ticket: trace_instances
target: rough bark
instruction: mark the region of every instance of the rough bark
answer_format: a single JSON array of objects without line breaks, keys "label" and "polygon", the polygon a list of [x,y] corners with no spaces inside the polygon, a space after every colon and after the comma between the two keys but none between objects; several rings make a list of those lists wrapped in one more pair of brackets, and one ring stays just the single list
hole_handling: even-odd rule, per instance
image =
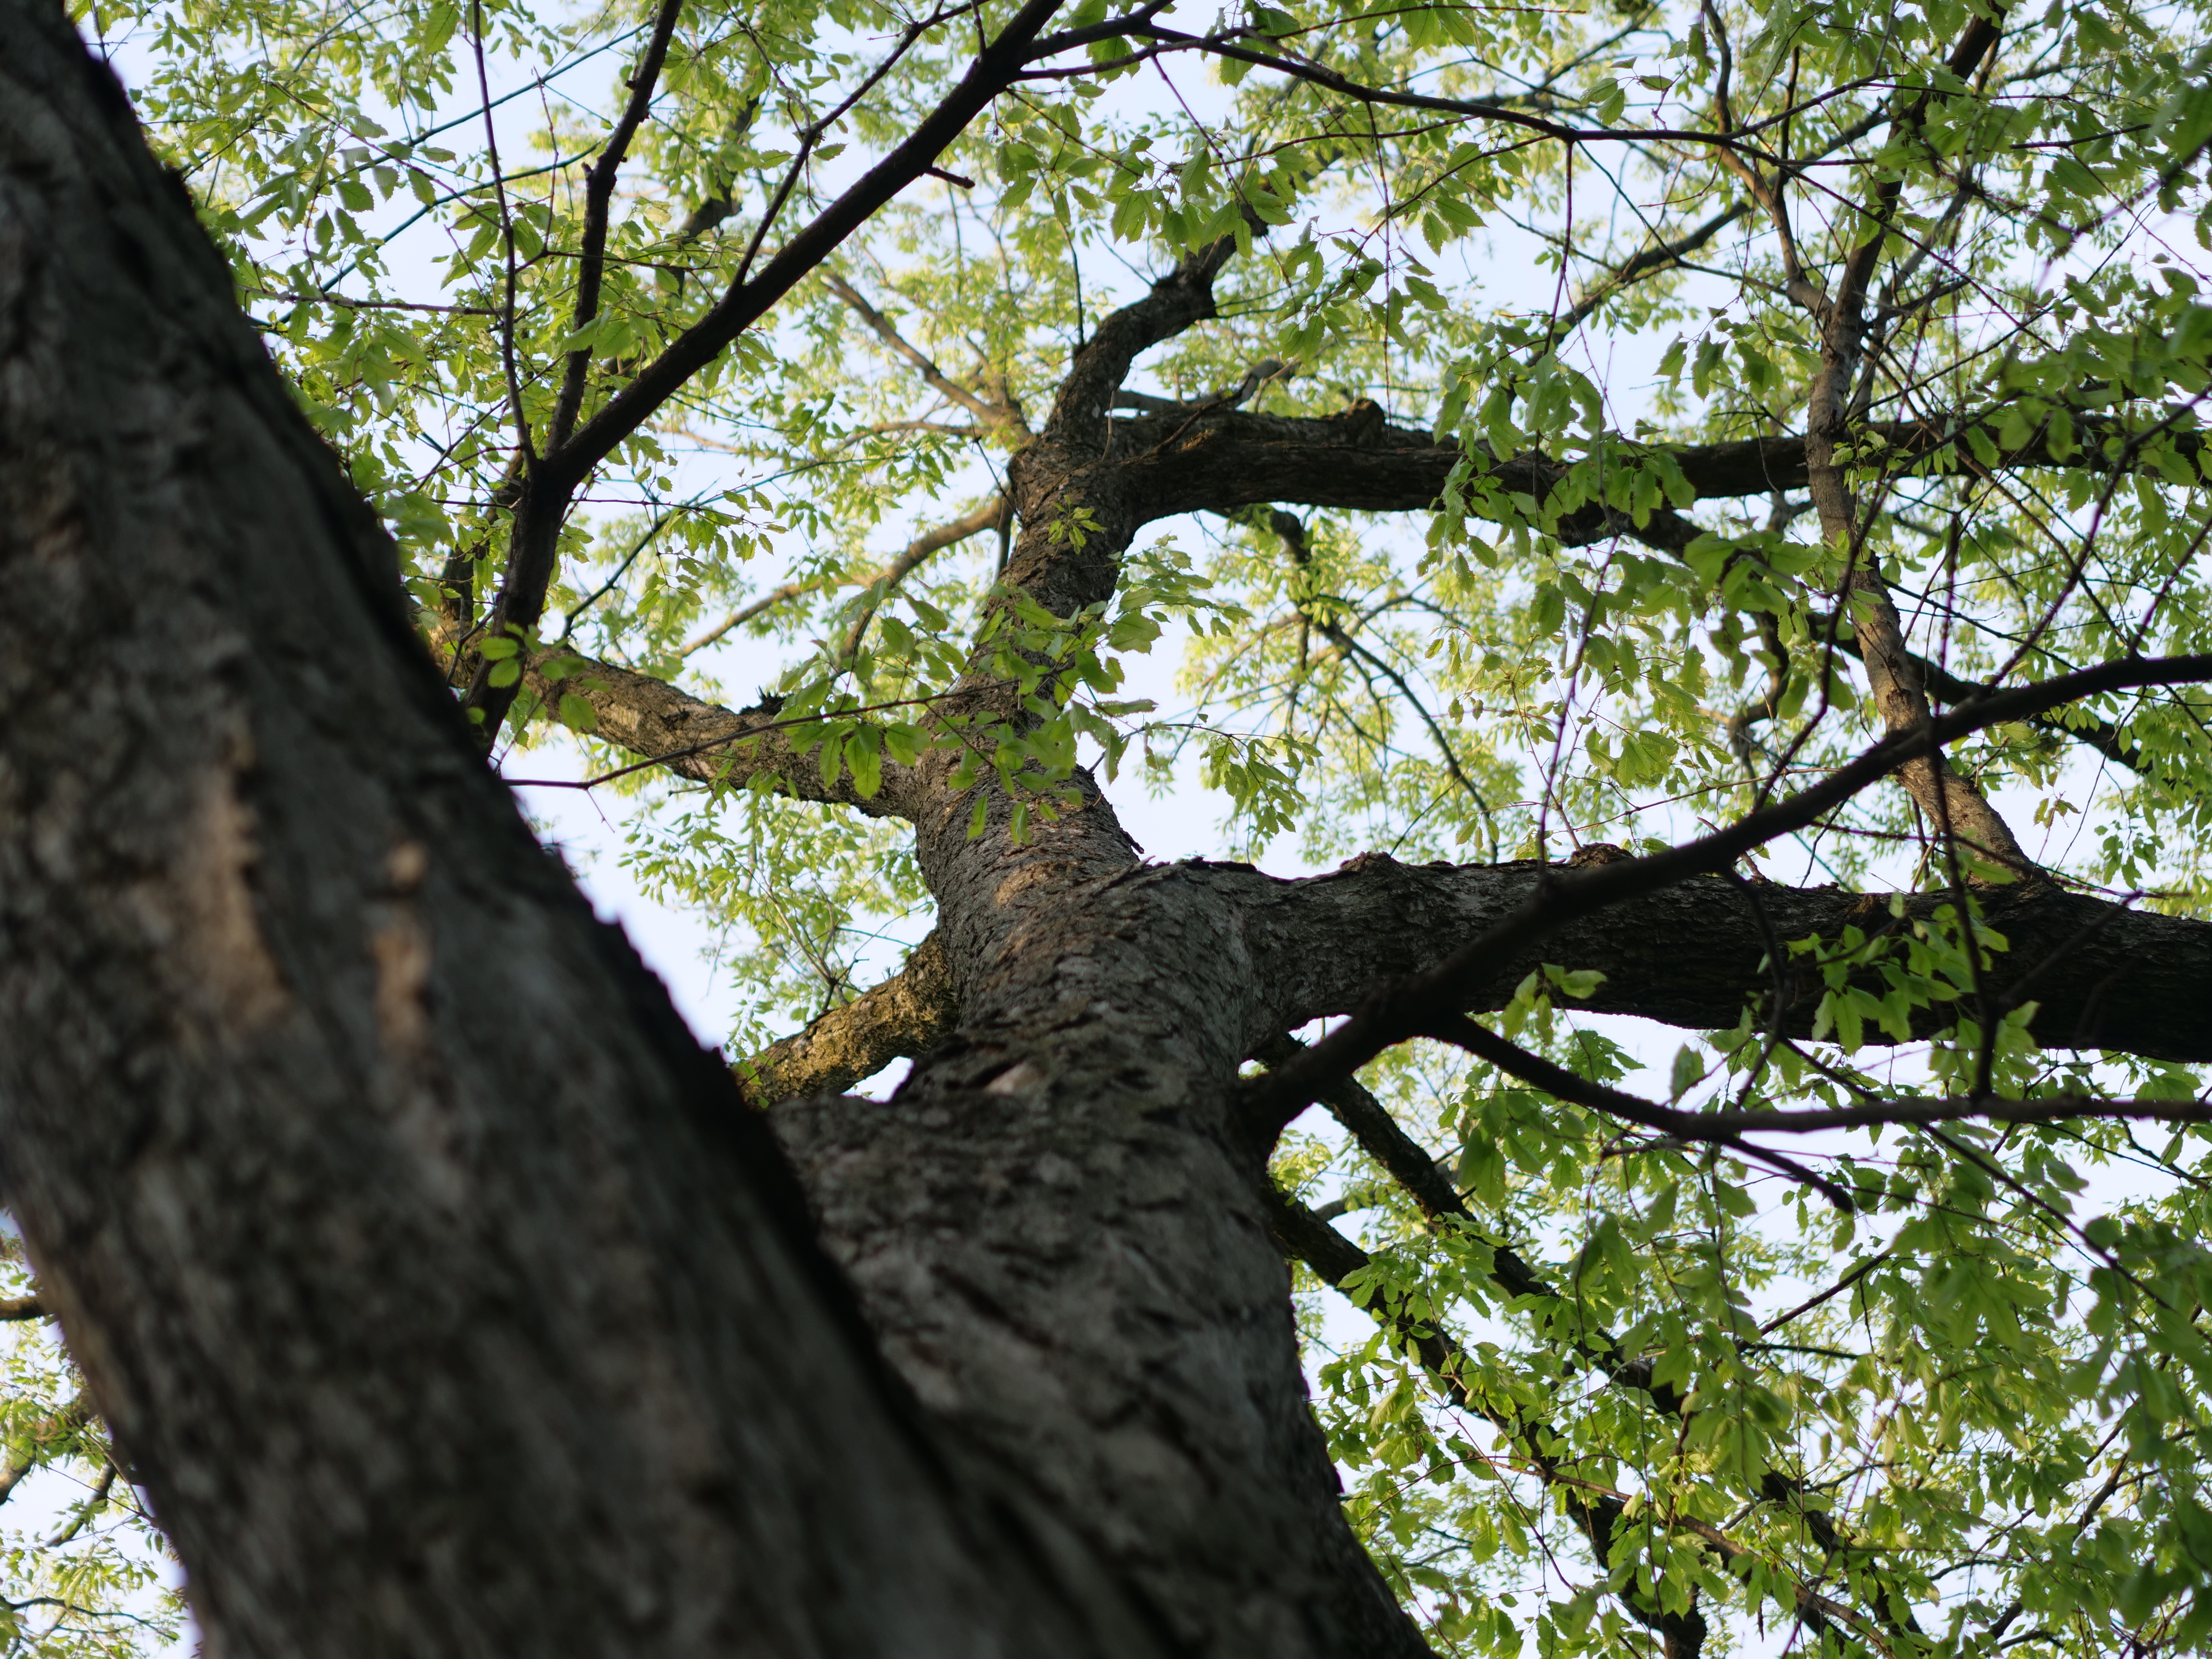
[{"label": "rough bark", "polygon": [[489,776],[407,624],[389,546],[301,419],[230,298],[228,273],[138,140],[120,90],[49,4],[0,3],[0,1087],[6,1190],[75,1353],[187,1565],[202,1627],[228,1655],[1160,1652],[1158,1626],[1031,1488],[924,1416],[876,1356],[843,1285],[807,1239],[799,1199],[769,1137],[614,930],[599,924]]},{"label": "rough bark", "polygon": [[[1784,944],[1817,935],[1833,942],[1848,926],[1874,935],[1891,927],[1893,898],[1917,920],[1947,901],[1941,894],[1882,895],[1696,878],[1563,927],[1471,997],[1470,1012],[1504,1006],[1522,978],[1542,962],[1604,970],[1608,979],[1580,1006],[1699,1030],[1733,1026],[1753,996],[1767,1018],[1777,975],[1766,968],[1768,929]],[[1984,894],[1985,919],[2008,942],[1984,980],[1994,999],[2039,1004],[2030,1030],[2046,1048],[2103,1048],[2176,1060],[2212,1060],[2212,1037],[2201,1012],[2212,975],[2212,924],[2147,912],[2042,885]],[[1334,875],[1291,883],[1215,867],[1211,878],[1248,895],[1244,933],[1267,979],[1261,997],[1277,1030],[1318,1016],[1348,1012],[1378,982],[1416,973],[1527,898],[1539,873],[1534,865],[1406,866],[1370,854]],[[1802,969],[1789,975],[1785,1030],[1808,1032],[1823,989],[1818,975]]]},{"label": "rough bark", "polygon": [[801,1031],[772,1044],[739,1066],[739,1080],[749,1100],[763,1107],[817,1093],[842,1094],[896,1059],[922,1055],[949,1035],[957,1023],[958,1007],[945,951],[934,934],[917,946],[900,971],[854,1000],[825,1012]]},{"label": "rough bark", "polygon": [[1133,1575],[1184,1644],[1217,1654],[1419,1654],[1423,1646],[1341,1522],[1333,1474],[1304,1398],[1282,1264],[1267,1234],[1254,1158],[1232,1118],[1234,1077],[1261,1018],[1234,906],[1203,881],[1171,890],[1144,877],[1103,800],[1097,799],[1018,848],[1006,835],[1003,801],[985,835],[970,840],[958,800],[921,820],[920,849],[960,984],[963,1018],[955,1036],[921,1060],[889,1107],[836,1097],[788,1103],[775,1119],[886,1350],[928,1406],[1036,1476]]}]

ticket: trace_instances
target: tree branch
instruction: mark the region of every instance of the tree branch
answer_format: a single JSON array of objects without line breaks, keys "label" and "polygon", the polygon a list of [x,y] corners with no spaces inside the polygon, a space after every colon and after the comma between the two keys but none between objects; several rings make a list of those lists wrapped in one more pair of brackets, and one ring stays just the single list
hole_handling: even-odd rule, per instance
[{"label": "tree branch", "polygon": [[[1877,894],[1694,878],[1561,924],[1539,944],[1519,951],[1464,988],[1464,1011],[1504,1008],[1525,977],[1548,962],[1607,975],[1580,1007],[1696,1030],[1729,1029],[1772,981],[1768,926],[1780,940],[1838,939],[1846,927],[1869,935],[1928,921],[1948,899],[1943,893]],[[1370,854],[1330,874],[1292,882],[1210,866],[1207,880],[1233,890],[1259,975],[1252,1041],[1257,1045],[1282,1030],[1355,1010],[1379,983],[1413,980],[1570,874],[1534,864],[1410,866]],[[2045,1048],[2097,1048],[2179,1060],[2212,1060],[2212,1031],[2202,1017],[2203,986],[2212,981],[2212,923],[2136,909],[2047,886],[1984,895],[1984,916],[2012,945],[1986,970],[1991,993],[2009,1005],[2039,1003],[2029,1031]],[[1784,1035],[1809,1036],[1825,986],[1817,974],[1790,974],[1779,1024]],[[1956,1016],[1940,1006],[1922,1012],[1915,1036],[1930,1036]],[[1868,988],[1886,990],[1878,965],[1863,969]],[[1866,1040],[1879,1046],[1896,1039],[1870,1026]],[[1775,1020],[1768,1000],[1760,1022]]]},{"label": "tree branch", "polygon": [[[1372,1264],[1366,1251],[1269,1182],[1261,1194],[1269,1229],[1287,1257],[1304,1262],[1323,1282],[1336,1289],[1403,1343],[1451,1405],[1480,1416],[1520,1448],[1526,1467],[1553,1492],[1603,1567],[1610,1567],[1613,1536],[1625,1513],[1626,1495],[1571,1474],[1547,1448],[1565,1439],[1543,1423],[1498,1409],[1474,1392],[1465,1382],[1466,1357],[1456,1343],[1429,1322],[1414,1320],[1364,1291],[1347,1288],[1348,1282]],[[1616,1592],[1631,1615],[1662,1635],[1669,1655],[1695,1652],[1705,1626],[1701,1615],[1663,1613],[1629,1594]],[[1787,1606],[1816,1629],[1827,1620],[1863,1630],[1859,1616],[1787,1574],[1777,1574],[1792,1587]],[[1696,1537],[1728,1563],[1749,1553],[1718,1528],[1691,1518],[1660,1518],[1659,1525]]]},{"label": "tree branch", "polygon": [[[1793,271],[1788,291],[1808,313],[1819,332],[1820,365],[1808,388],[1805,438],[1808,490],[1820,518],[1823,538],[1844,560],[1844,574],[1837,592],[1858,643],[1873,703],[1892,734],[1917,729],[1929,720],[1929,705],[1879,564],[1866,550],[1854,490],[1837,453],[1849,441],[1852,394],[1865,357],[1866,299],[1903,190],[1902,173],[1893,173],[1877,183],[1869,205],[1860,210],[1863,234],[1845,259],[1831,295]],[[1940,750],[1932,750],[1902,764],[1899,776],[1929,823],[1948,842],[1955,835],[2017,875],[2033,877],[2039,872],[1976,783],[1948,766]],[[1946,64],[1956,76],[1971,73],[1999,39],[1993,20],[1974,16]],[[1893,136],[1917,139],[1934,91],[1925,88],[1891,126]],[[1777,205],[1777,223],[1787,223]]]},{"label": "tree branch", "polygon": [[906,816],[915,785],[908,769],[885,760],[881,787],[874,797],[861,798],[848,774],[833,787],[824,786],[816,757],[793,749],[789,730],[775,722],[781,702],[770,696],[749,709],[736,711],[698,699],[663,681],[556,647],[530,653],[521,682],[549,708],[557,708],[563,695],[581,696],[596,717],[592,735],[695,781],[736,787],[769,787],[795,799],[848,805],[872,816]]},{"label": "tree branch", "polygon": [[945,1039],[957,1022],[958,1008],[948,956],[934,932],[914,950],[900,972],[844,1006],[828,1011],[801,1031],[773,1044],[736,1066],[741,1089],[750,1104],[765,1109],[786,1100],[823,1093],[842,1093],[897,1058],[918,1058]]},{"label": "tree branch", "polygon": [[[1466,1008],[1470,999],[1504,966],[1565,923],[1675,885],[1693,875],[1726,871],[1743,854],[1779,835],[1806,827],[1905,763],[1984,726],[2021,720],[2083,697],[2141,686],[2212,681],[2212,654],[2169,659],[2121,660],[1992,695],[1911,731],[1890,735],[1820,781],[1778,803],[1750,812],[1733,825],[1661,854],[1561,873],[1546,871],[1526,901],[1486,931],[1410,981],[1378,988],[1352,1017],[1292,1065],[1246,1084],[1256,1121],[1285,1124],[1333,1082],[1349,1076],[1389,1047],[1433,1029]],[[2184,1031],[2171,1034],[2192,1048],[2203,1040]]]},{"label": "tree branch", "polygon": [[[1376,1162],[1413,1196],[1433,1227],[1456,1226],[1479,1237],[1492,1251],[1491,1280],[1506,1297],[1563,1303],[1562,1295],[1510,1246],[1484,1230],[1435,1163],[1388,1110],[1354,1078],[1334,1084],[1320,1101]],[[1608,1377],[1647,1395],[1656,1409],[1668,1416],[1680,1412],[1685,1401],[1671,1385],[1653,1383],[1650,1362],[1627,1356],[1607,1332],[1588,1328],[1577,1311],[1564,1334],[1551,1330],[1549,1320],[1542,1322],[1547,1336],[1555,1336]],[[1306,1052],[1305,1046],[1285,1034],[1265,1044],[1254,1056],[1272,1067],[1285,1065]]]},{"label": "tree branch", "polygon": [[[635,70],[627,82],[632,94],[586,179],[585,221],[580,241],[577,294],[570,331],[580,332],[598,319],[614,185],[629,148],[650,107],[667,51],[685,0],[663,0],[654,18],[653,31]],[[588,344],[574,349],[568,355],[546,447],[556,450],[567,441],[580,410],[592,352]]]},{"label": "tree branch", "polygon": [[[865,584],[872,592],[862,596],[860,611],[849,625],[840,659],[848,663],[856,655],[868,624],[884,597],[925,561],[936,553],[1003,522],[1008,507],[1006,498],[1000,495],[964,517],[923,533]],[[684,645],[680,654],[685,658],[717,642],[732,630],[789,600],[837,584],[829,578],[787,582],[734,612]]]},{"label": "tree branch", "polygon": [[1005,495],[994,497],[963,517],[935,528],[914,539],[899,556],[874,577],[860,597],[840,649],[840,663],[849,666],[858,656],[870,624],[884,599],[920,565],[939,552],[998,526],[1005,520],[1009,504]]},{"label": "tree branch", "polygon": [[[1463,462],[1474,477],[1544,502],[1568,473],[1568,466],[1540,456],[1490,459],[1419,429],[1395,426],[1376,404],[1362,400],[1335,416],[1282,416],[1231,410],[1175,416],[1149,414],[1115,423],[1112,453],[1126,465],[1133,504],[1146,521],[1190,512],[1230,514],[1249,506],[1275,504],[1376,512],[1413,512],[1434,507]],[[1899,466],[1953,466],[1964,477],[2026,468],[2136,469],[2142,465],[2143,440],[2108,416],[2075,415],[2075,441],[2060,448],[2046,424],[1985,465],[1966,443],[1966,432],[1996,421],[1997,410],[1966,416],[1864,423],[1850,431],[1869,459],[1877,452]],[[1650,448],[1675,465],[1700,500],[1733,499],[1805,489],[1810,472],[1803,436],[1782,436]],[[1594,540],[1619,530],[1599,512],[1589,509],[1561,526],[1564,540]],[[2193,465],[2203,452],[2203,433],[2180,430],[2160,433],[2156,441]]]},{"label": "tree branch", "polygon": [[908,362],[932,389],[972,413],[987,428],[1008,427],[1027,434],[1028,428],[1018,409],[986,399],[951,380],[928,356],[905,339],[890,320],[841,277],[830,273],[823,277],[825,286],[856,313],[884,343]]},{"label": "tree branch", "polygon": [[[996,40],[979,52],[957,85],[910,134],[791,240],[755,276],[733,281],[719,302],[647,363],[559,447],[542,456],[516,506],[506,580],[487,627],[493,637],[535,629],[557,561],[559,534],[575,493],[601,463],[868,219],[933,165],[938,156],[1020,73],[1030,45],[1064,0],[1028,0]],[[517,687],[495,684],[489,661],[474,672],[463,702],[488,752],[512,703]]]}]

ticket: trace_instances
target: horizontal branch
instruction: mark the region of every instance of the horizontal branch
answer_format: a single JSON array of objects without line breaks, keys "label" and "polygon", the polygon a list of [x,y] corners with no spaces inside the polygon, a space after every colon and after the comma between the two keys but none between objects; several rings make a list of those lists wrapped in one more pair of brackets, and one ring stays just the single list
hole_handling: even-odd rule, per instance
[{"label": "horizontal branch", "polygon": [[[1523,902],[1480,934],[1409,981],[1378,986],[1346,1021],[1296,1062],[1247,1084],[1252,1110],[1261,1122],[1285,1124],[1337,1080],[1351,1075],[1380,1053],[1464,1011],[1501,970],[1567,924],[1682,884],[1693,876],[1726,872],[1746,854],[1777,837],[1809,826],[1900,765],[1984,727],[2024,719],[2083,698],[2117,690],[2212,680],[2212,654],[2154,659],[2124,659],[1996,693],[1935,720],[1921,730],[1895,733],[1789,799],[1749,813],[1735,824],[1663,853],[1561,872],[1543,868]],[[2159,1046],[2197,1052],[2209,1045],[2199,1018],[2155,1036]],[[2042,962],[2030,977],[2035,997],[2059,964]],[[2093,1005],[2110,987],[2099,987]]]},{"label": "horizontal branch", "polygon": [[[908,769],[886,759],[879,793],[864,799],[846,775],[834,787],[824,786],[817,757],[794,750],[790,730],[775,719],[781,702],[771,697],[749,709],[734,711],[693,696],[666,682],[556,647],[542,648],[530,656],[522,683],[549,708],[557,708],[564,695],[581,697],[592,708],[595,723],[592,734],[687,779],[744,787],[769,780],[776,792],[798,799],[848,805],[872,816],[904,816],[911,782]],[[562,671],[556,678],[546,672],[556,665]]]},{"label": "horizontal branch", "polygon": [[[1732,1028],[1751,1004],[1767,1024],[1780,994],[1784,1035],[1808,1036],[1827,988],[1802,958],[1768,965],[1768,939],[1838,940],[1847,927],[1867,937],[1909,932],[1950,902],[1944,893],[1880,894],[1695,877],[1561,925],[1540,943],[1516,952],[1465,990],[1465,1011],[1501,1009],[1545,962],[1606,975],[1593,994],[1571,1006],[1698,1030]],[[1381,982],[1411,979],[1532,901],[1542,882],[1570,872],[1534,864],[1407,866],[1370,854],[1328,875],[1291,882],[1208,866],[1208,879],[1241,889],[1243,935],[1260,973],[1261,1019],[1273,1031],[1352,1011]],[[2174,1060],[2212,1061],[2212,1024],[2202,1018],[2203,988],[2212,981],[2212,923],[2150,912],[2043,884],[1991,889],[1981,896],[1987,930],[2002,933],[2011,949],[1993,955],[1984,978],[1992,995],[2039,1005],[2029,1031],[2045,1048],[2103,1048]],[[1956,1009],[1940,1003],[1919,1012],[1913,1034],[1928,1036],[1956,1018]],[[1861,970],[1868,988],[1885,992],[1878,965]],[[1883,1045],[1896,1039],[1869,1024],[1866,1041]]]},{"label": "horizontal branch", "polygon": [[919,1057],[945,1040],[959,1012],[949,961],[939,936],[933,933],[912,951],[902,970],[849,1003],[829,1011],[799,1032],[779,1041],[737,1066],[739,1084],[750,1103],[761,1107],[821,1093],[842,1093],[896,1059]]},{"label": "horizontal branch", "polygon": [[[1113,455],[1123,462],[1132,496],[1147,520],[1270,503],[1373,512],[1422,511],[1435,505],[1468,453],[1429,431],[1395,425],[1374,404],[1362,400],[1339,415],[1320,418],[1262,415],[1232,410],[1183,414],[1148,413],[1115,423]],[[1977,417],[1869,423],[1854,430],[1865,456],[1921,467],[1942,458],[1969,475],[2018,468],[2069,467],[2102,470],[2137,464],[2133,439],[2109,419],[2075,416],[2076,441],[2063,456],[2056,453],[2047,427],[1985,465],[1965,441],[1965,431],[1990,417]],[[1810,477],[1803,437],[1783,436],[1710,444],[1650,447],[1673,462],[1699,499],[1735,499],[1803,488]],[[1557,460],[1525,457],[1482,465],[1474,475],[1542,504],[1570,470]],[[2158,439],[2193,466],[2203,453],[2201,432],[2162,433]],[[1593,515],[1589,533],[1603,533],[1607,527]]]},{"label": "horizontal branch", "polygon": [[1853,1108],[1791,1111],[1755,1110],[1691,1111],[1653,1102],[1580,1076],[1461,1014],[1439,1022],[1426,1036],[1453,1044],[1559,1099],[1589,1108],[1613,1118],[1661,1132],[1679,1144],[1725,1146],[1816,1188],[1846,1213],[1857,1207],[1850,1192],[1833,1179],[1743,1139],[1750,1133],[1799,1134],[1850,1128],[1926,1126],[1982,1118],[2007,1124],[2070,1122],[2099,1120],[2212,1123],[2212,1104],[2200,1100],[2113,1099],[2073,1096],[2023,1101],[1986,1096],[1958,1098],[1868,1100]]},{"label": "horizontal branch", "polygon": [[2001,1124],[2037,1124],[2095,1120],[2185,1123],[2212,1123],[2212,1103],[2203,1100],[2119,1098],[2069,1096],[2019,1100],[1992,1097],[1870,1100],[1855,1107],[1821,1110],[1668,1113],[1668,1121],[1652,1124],[1685,1140],[1710,1140],[1752,1133],[1807,1133],[1856,1127],[1919,1126],[1980,1119]]}]

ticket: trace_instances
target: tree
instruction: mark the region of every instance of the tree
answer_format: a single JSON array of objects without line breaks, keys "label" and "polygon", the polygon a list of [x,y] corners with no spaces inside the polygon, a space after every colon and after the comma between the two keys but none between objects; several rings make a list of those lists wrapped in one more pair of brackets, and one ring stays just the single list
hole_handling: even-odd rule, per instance
[{"label": "tree", "polygon": [[[190,1570],[197,1614],[231,1651],[1391,1653],[1717,1649],[1754,1624],[1841,1651],[2185,1650],[2212,1629],[2203,1420],[2205,924],[2202,394],[2212,326],[2181,238],[2207,240],[2200,15],[2193,9],[1267,8],[1187,28],[1163,7],[685,3],[555,18],[477,0],[338,13],[196,0],[84,15],[137,60],[137,112],[40,0],[9,0],[1,109],[0,998],[8,1197],[102,1420]],[[807,1000],[820,1017],[728,1070],[532,842],[494,770],[547,741],[577,742],[633,799],[640,867],[745,930],[764,1023]],[[1243,862],[1146,862],[1106,790],[1188,753],[1255,852],[1289,830],[1340,870],[1285,881]],[[1489,228],[1555,272],[1537,309],[1439,274]],[[777,689],[733,709],[690,662],[747,633],[783,643]],[[1126,662],[1184,623],[1191,716],[1124,697]],[[1585,1009],[1689,1030],[1662,1101]],[[935,929],[888,982],[852,992],[862,922],[927,915]],[[1374,1316],[1364,1348],[1316,1323],[1316,1279]],[[1641,410],[1599,372],[1608,342],[1656,364]],[[2100,1163],[2149,1182],[2084,1219],[2075,1196]],[[1218,526],[1199,562],[1146,528],[1189,514]],[[916,1064],[888,1106],[843,1092],[902,1054]],[[1322,1389],[1309,1408],[1287,1256]],[[1783,884],[1790,847],[1837,880]],[[574,90],[623,64],[605,112]],[[547,160],[516,158],[518,100]],[[1342,1142],[1291,1127],[1318,1101]]]}]

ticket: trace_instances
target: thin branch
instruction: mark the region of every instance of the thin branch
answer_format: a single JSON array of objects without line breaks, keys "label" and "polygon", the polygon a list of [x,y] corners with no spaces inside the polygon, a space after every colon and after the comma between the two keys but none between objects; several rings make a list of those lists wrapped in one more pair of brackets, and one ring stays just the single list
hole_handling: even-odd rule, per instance
[{"label": "thin branch", "polygon": [[1767,1321],[1759,1328],[1759,1335],[1765,1336],[1820,1306],[1848,1289],[1879,1265],[1889,1259],[1891,1252],[1885,1250],[1856,1267],[1835,1284],[1784,1313]]},{"label": "thin branch", "polygon": [[839,650],[840,666],[849,667],[858,657],[872,621],[885,599],[920,565],[939,552],[1000,524],[1008,508],[1007,498],[997,495],[965,516],[929,532],[916,538],[868,584]]},{"label": "thin branch", "polygon": [[503,239],[505,271],[504,301],[500,313],[501,357],[512,416],[516,429],[519,450],[526,463],[534,462],[536,453],[522,397],[515,349],[516,267],[513,222],[500,161],[483,40],[483,24],[481,0],[471,0],[471,43],[482,100],[482,110],[496,207]]},{"label": "thin branch", "polygon": [[859,316],[893,350],[908,362],[932,389],[969,410],[988,428],[1008,425],[1026,431],[1018,415],[1006,407],[993,404],[950,379],[929,356],[907,341],[889,319],[839,276],[829,274],[823,278],[825,286]]},{"label": "thin branch", "polygon": [[1979,1119],[2008,1123],[2069,1122],[2087,1119],[2212,1123],[2212,1103],[2202,1100],[2119,1099],[2071,1096],[2021,1100],[1990,1096],[1869,1100],[1849,1108],[1791,1111],[1757,1110],[1691,1111],[1667,1106],[1582,1078],[1460,1014],[1437,1022],[1424,1034],[1459,1047],[1560,1098],[1659,1131],[1686,1143],[1721,1145],[1754,1156],[1763,1150],[1741,1146],[1740,1137],[1751,1133],[1804,1133],[1845,1128],[1923,1126]]},{"label": "thin branch", "polygon": [[[613,193],[618,172],[655,96],[661,70],[684,0],[661,0],[648,42],[627,83],[631,95],[599,157],[587,173],[585,216],[580,253],[577,293],[570,332],[580,332],[598,319]],[[587,343],[569,351],[546,447],[556,450],[568,438],[581,406],[592,352]]]},{"label": "thin branch", "polygon": [[496,317],[501,314],[496,307],[356,298],[322,292],[303,293],[263,290],[243,296],[283,303],[327,305],[344,309],[364,311],[383,310],[488,317]]}]

